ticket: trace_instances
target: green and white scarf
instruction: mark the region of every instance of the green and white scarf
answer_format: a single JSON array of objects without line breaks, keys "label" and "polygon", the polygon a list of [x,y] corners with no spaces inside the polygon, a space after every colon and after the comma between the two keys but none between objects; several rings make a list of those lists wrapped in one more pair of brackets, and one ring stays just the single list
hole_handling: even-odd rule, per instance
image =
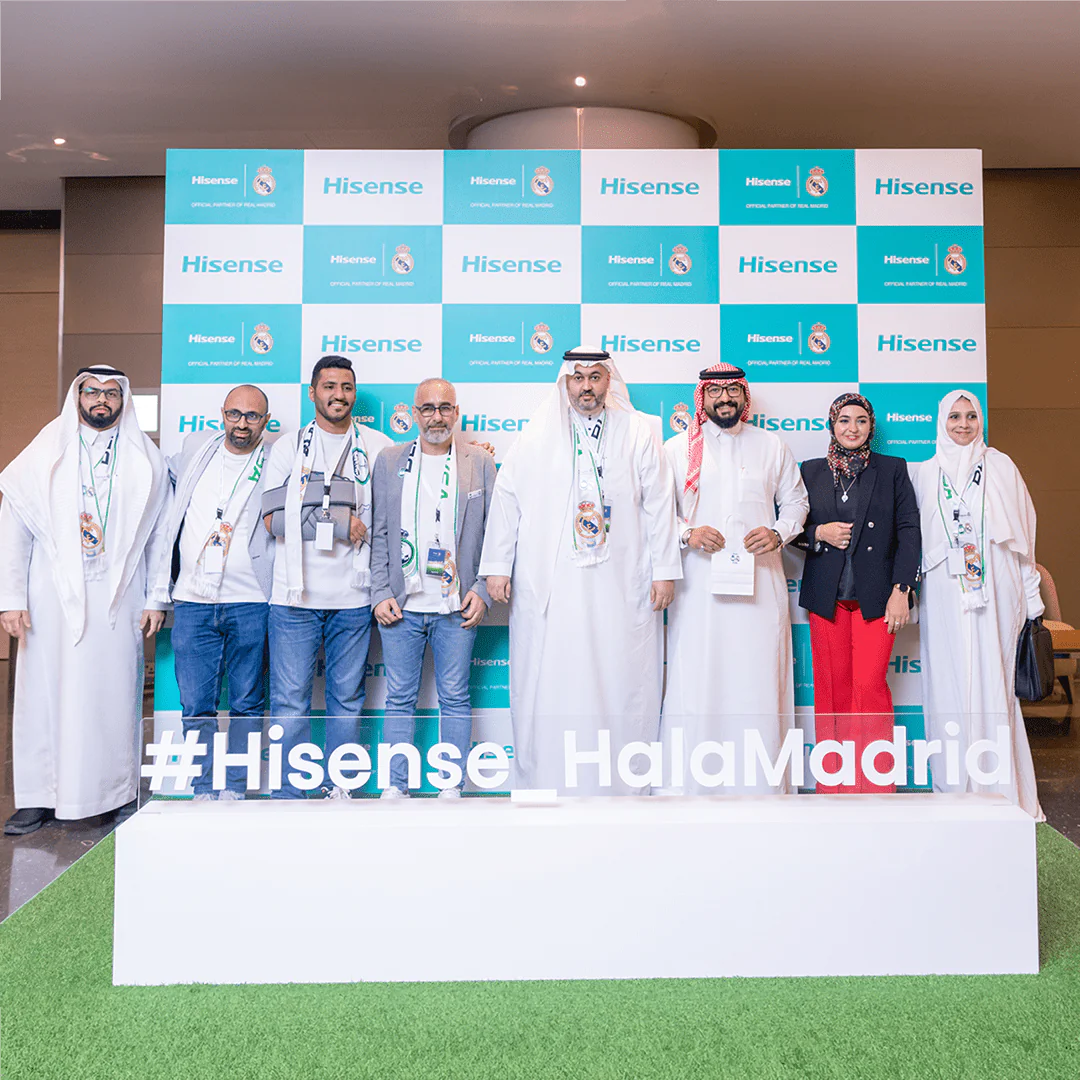
[{"label": "green and white scarf", "polygon": [[421,535],[419,517],[420,495],[420,474],[423,455],[418,438],[413,444],[402,470],[401,518],[400,523],[402,568],[405,579],[407,596],[423,593],[427,550],[422,546],[432,539],[447,552],[441,582],[441,601],[439,612],[443,614],[459,611],[461,606],[460,583],[456,560],[456,534],[458,503],[458,473],[456,447],[453,440],[444,464],[436,512],[434,536]]},{"label": "green and white scarf", "polygon": [[956,576],[962,595],[962,606],[966,611],[986,607],[986,582],[987,566],[985,546],[986,534],[986,476],[984,460],[980,459],[973,469],[963,492],[957,491],[943,469],[939,468],[938,509],[950,547],[962,550],[965,573]]},{"label": "green and white scarf", "polygon": [[[587,567],[605,562],[609,556],[601,471],[607,427],[605,415],[587,421],[571,408],[571,437],[574,474],[571,503],[572,523],[571,533],[572,560],[578,567]],[[601,427],[597,450],[593,452],[593,440],[586,426],[598,423]]]}]

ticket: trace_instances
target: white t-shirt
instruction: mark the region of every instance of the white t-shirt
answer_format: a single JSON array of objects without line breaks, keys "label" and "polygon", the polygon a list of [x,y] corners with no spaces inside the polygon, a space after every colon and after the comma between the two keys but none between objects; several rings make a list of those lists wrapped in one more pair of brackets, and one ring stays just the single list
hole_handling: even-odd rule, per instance
[{"label": "white t-shirt", "polygon": [[173,591],[173,599],[193,603],[266,603],[266,598],[255,575],[248,548],[253,528],[263,528],[258,497],[253,494],[249,496],[236,522],[230,522],[234,527],[217,600],[213,600],[199,595],[191,589],[192,573],[215,521],[218,504],[226,503],[236,484],[241,483],[253,464],[253,454],[234,454],[222,444],[208,463],[192,491],[180,538],[180,572]]},{"label": "white t-shirt", "polygon": [[[299,607],[318,610],[334,610],[370,606],[370,590],[351,588],[353,547],[346,541],[335,539],[332,551],[318,551],[313,540],[305,540],[302,545],[302,559],[304,590]],[[265,490],[270,490],[288,482],[298,450],[296,432],[283,434],[275,443],[266,468]],[[325,432],[317,426],[316,452],[312,469],[325,473],[324,460],[330,458],[330,469],[335,466],[348,436]],[[278,537],[275,556],[274,577],[271,603],[285,606],[288,585],[284,537]],[[362,431],[370,469],[373,469],[376,457],[383,448],[392,444],[390,437],[364,425]],[[346,459],[343,475],[352,477],[351,463]]]},{"label": "white t-shirt", "polygon": [[425,574],[428,550],[432,546],[446,547],[456,525],[453,520],[454,500],[447,500],[442,509],[442,517],[450,520],[441,520],[437,528],[435,516],[440,503],[441,485],[448,455],[436,455],[419,452],[421,461],[418,487],[417,538],[423,591],[406,597],[405,610],[420,613],[438,612],[442,602],[442,578]]}]

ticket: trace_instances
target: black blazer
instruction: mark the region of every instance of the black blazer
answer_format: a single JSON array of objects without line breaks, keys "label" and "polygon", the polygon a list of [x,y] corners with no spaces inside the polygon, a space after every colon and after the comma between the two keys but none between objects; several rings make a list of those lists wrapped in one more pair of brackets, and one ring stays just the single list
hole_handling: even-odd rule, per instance
[{"label": "black blazer", "polygon": [[[914,589],[921,553],[920,518],[905,459],[872,453],[856,488],[856,502],[851,541],[856,594],[861,612],[867,620],[883,617],[893,584],[905,584]],[[836,521],[835,485],[826,458],[805,460],[800,467],[811,505],[803,532],[793,543],[807,552],[799,600],[800,606],[820,616],[831,619],[835,612],[839,584],[846,557],[845,551],[811,539],[816,526]]]}]

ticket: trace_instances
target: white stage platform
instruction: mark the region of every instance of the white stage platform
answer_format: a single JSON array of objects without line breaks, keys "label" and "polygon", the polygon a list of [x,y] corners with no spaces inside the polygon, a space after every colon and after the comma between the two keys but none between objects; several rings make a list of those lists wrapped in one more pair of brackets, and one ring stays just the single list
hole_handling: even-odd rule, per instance
[{"label": "white stage platform", "polygon": [[116,831],[114,984],[654,978],[769,976],[1034,973],[1039,969],[1034,821],[999,796],[895,795],[564,799],[550,806],[512,805],[509,799],[208,803],[152,802]]}]

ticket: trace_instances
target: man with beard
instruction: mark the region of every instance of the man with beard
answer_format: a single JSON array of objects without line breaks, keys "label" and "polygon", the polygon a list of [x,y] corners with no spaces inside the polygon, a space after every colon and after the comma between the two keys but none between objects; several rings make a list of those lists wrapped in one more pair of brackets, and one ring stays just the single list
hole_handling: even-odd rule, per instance
[{"label": "man with beard", "polygon": [[[745,729],[757,729],[773,761],[794,714],[793,673],[788,595],[780,548],[800,533],[810,505],[793,453],[779,437],[750,424],[750,392],[743,370],[721,362],[700,372],[689,429],[667,441],[664,449],[676,477],[684,572],[669,619],[667,684],[662,729],[666,763],[682,757],[684,784],[675,789],[690,792],[769,790],[759,769],[757,785],[745,785],[741,765]],[[721,788],[702,786],[693,779],[688,762],[695,746],[707,740],[735,742],[734,785]]]},{"label": "man with beard", "polygon": [[663,652],[663,612],[674,595],[673,579],[681,577],[672,475],[648,419],[631,406],[625,384],[607,352],[582,347],[566,353],[554,388],[509,452],[497,477],[480,569],[493,599],[510,603],[511,706],[517,788],[555,788],[572,795],[634,793],[642,786],[625,782],[613,766],[609,787],[595,764],[578,768],[576,787],[567,780],[564,739],[572,739],[578,752],[597,752],[603,730],[609,731],[612,762],[627,742],[656,740],[659,719]]},{"label": "man with beard", "polygon": [[[388,684],[382,742],[407,745],[414,741],[414,717],[426,647],[431,647],[440,712],[439,741],[454,745],[463,770],[471,746],[472,716],[468,682],[476,631],[491,601],[477,573],[487,514],[497,471],[490,453],[453,437],[459,414],[454,386],[435,377],[420,383],[415,392],[413,414],[420,433],[415,441],[382,450],[373,469],[372,602],[379,627]],[[396,753],[391,764],[390,785],[383,790],[382,798],[407,797],[410,784],[405,756]],[[441,798],[459,798],[463,777],[440,793]]]},{"label": "man with beard", "polygon": [[[154,600],[175,605],[171,640],[182,709],[184,732],[196,731],[207,753],[197,761],[202,771],[192,782],[196,802],[213,799],[213,752],[223,675],[228,672],[230,722],[228,734],[228,753],[246,753],[249,733],[260,733],[264,707],[264,673],[268,612],[273,576],[274,540],[262,525],[260,514],[267,450],[262,437],[270,417],[267,397],[258,387],[242,384],[228,393],[221,411],[223,430],[192,433],[169,466],[176,489],[166,532],[167,543],[157,574]],[[243,799],[248,770],[230,766],[220,800]]]},{"label": "man with beard", "polygon": [[[264,523],[277,538],[269,621],[271,715],[284,727],[282,788],[273,794],[280,798],[303,798],[305,793],[292,780],[288,759],[291,748],[310,732],[311,698],[319,648],[324,647],[326,713],[323,770],[337,746],[356,741],[365,691],[365,673],[371,628],[369,532],[372,518],[370,465],[391,439],[351,416],[356,397],[355,376],[349,359],[329,354],[314,365],[309,392],[316,418],[296,435],[279,438],[269,459],[263,504]],[[349,798],[326,774],[320,791],[327,797]],[[281,507],[268,514],[277,493],[284,497]]]},{"label": "man with beard", "polygon": [[136,809],[144,666],[142,632],[151,637],[165,618],[146,598],[149,568],[157,566],[163,531],[159,526],[169,487],[167,471],[159,451],[138,426],[126,376],[109,366],[80,369],[69,389],[60,413],[0,475],[0,627],[19,640],[13,723],[14,790],[16,810],[3,830],[10,836],[31,833],[51,818],[80,819],[120,808],[119,819]]}]

